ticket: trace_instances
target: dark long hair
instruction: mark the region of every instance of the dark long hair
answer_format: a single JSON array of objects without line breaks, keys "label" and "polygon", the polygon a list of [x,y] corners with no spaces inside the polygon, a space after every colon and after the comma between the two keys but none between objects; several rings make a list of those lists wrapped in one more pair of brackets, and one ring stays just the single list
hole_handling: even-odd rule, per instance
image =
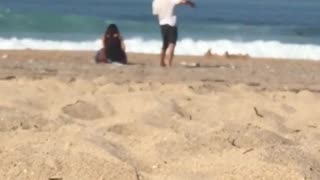
[{"label": "dark long hair", "polygon": [[114,24],[110,24],[106,30],[104,36],[104,42],[103,42],[105,49],[108,43],[107,42],[109,39],[118,38],[120,39],[120,33],[118,27]]}]

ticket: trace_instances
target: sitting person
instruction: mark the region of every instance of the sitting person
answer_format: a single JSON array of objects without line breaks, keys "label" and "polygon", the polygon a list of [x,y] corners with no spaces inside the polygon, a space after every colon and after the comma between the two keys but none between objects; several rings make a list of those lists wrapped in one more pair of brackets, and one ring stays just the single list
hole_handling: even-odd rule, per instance
[{"label": "sitting person", "polygon": [[96,53],[95,58],[95,62],[98,63],[108,63],[108,61],[105,55],[105,49],[103,48],[101,49]]},{"label": "sitting person", "polygon": [[127,64],[127,56],[125,52],[125,46],[123,40],[119,31],[116,25],[115,24],[111,24],[107,29],[103,38],[103,48],[97,52],[96,57],[95,56],[96,63],[112,63],[114,62],[123,64]]}]

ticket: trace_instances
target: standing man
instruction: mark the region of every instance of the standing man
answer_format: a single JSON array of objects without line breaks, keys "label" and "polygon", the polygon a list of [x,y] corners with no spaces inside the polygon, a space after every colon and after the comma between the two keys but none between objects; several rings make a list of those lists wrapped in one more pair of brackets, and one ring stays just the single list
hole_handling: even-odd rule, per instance
[{"label": "standing man", "polygon": [[[195,7],[195,5],[192,1],[188,0],[153,0],[153,14],[158,16],[162,36],[163,44],[160,60],[161,58],[160,65],[163,67],[168,66],[172,66],[172,62],[174,55],[175,48],[178,36],[177,28],[176,24],[177,22],[177,18],[175,12],[175,7],[178,5],[188,5],[191,7]],[[167,59],[167,63],[165,60],[166,60],[166,55],[168,55]]]}]

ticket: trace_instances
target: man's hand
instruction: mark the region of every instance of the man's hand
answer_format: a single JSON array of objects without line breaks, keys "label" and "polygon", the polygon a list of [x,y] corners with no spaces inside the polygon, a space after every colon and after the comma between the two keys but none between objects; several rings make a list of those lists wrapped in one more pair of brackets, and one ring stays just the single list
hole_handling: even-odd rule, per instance
[{"label": "man's hand", "polygon": [[195,3],[189,0],[181,0],[180,4],[183,4],[188,5],[193,8],[196,6]]},{"label": "man's hand", "polygon": [[191,1],[187,1],[187,3],[190,7],[195,8],[196,6],[196,4],[195,3]]}]

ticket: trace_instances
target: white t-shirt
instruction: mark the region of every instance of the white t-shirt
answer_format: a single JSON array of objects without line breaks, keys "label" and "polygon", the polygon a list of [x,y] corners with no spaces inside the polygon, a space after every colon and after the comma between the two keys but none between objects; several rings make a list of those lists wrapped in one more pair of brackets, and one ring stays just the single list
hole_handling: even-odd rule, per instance
[{"label": "white t-shirt", "polygon": [[154,0],[153,3],[153,13],[154,15],[158,15],[160,25],[165,25],[167,24],[171,26],[176,26],[177,20],[177,18],[175,12],[175,6],[180,3],[181,0]]}]

